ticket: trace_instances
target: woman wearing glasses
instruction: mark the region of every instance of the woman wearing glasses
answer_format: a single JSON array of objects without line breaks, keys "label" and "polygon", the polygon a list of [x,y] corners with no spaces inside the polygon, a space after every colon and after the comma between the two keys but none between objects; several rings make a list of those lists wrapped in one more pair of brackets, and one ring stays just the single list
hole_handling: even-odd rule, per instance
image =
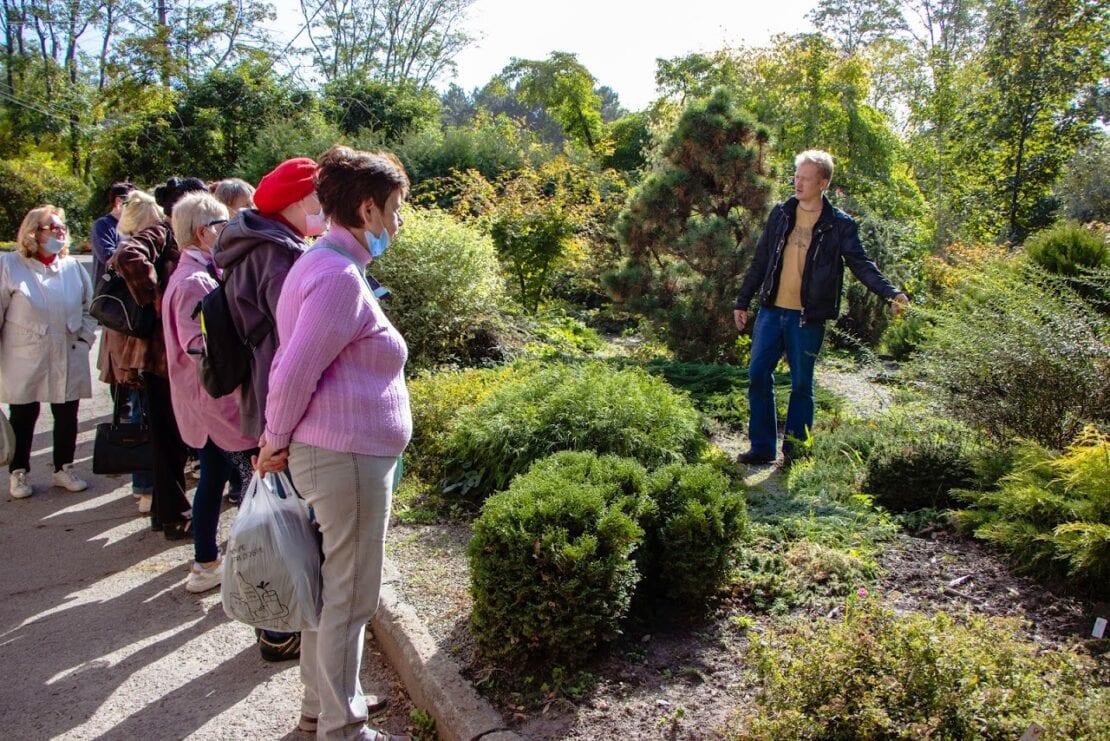
[{"label": "woman wearing glasses", "polygon": [[234,472],[241,480],[249,480],[252,473],[250,457],[257,451],[257,440],[240,433],[238,404],[235,394],[213,399],[200,384],[196,351],[202,350],[204,342],[194,307],[217,286],[212,250],[228,219],[228,209],[208,193],[189,193],[174,206],[172,218],[174,234],[181,253],[177,268],[170,277],[164,294],[162,315],[172,402],[182,440],[199,452],[200,475],[193,501],[192,512],[195,559],[185,585],[186,590],[193,593],[204,592],[221,585],[221,574],[217,533],[223,489]]},{"label": "woman wearing glasses", "polygon": [[33,434],[41,403],[50,403],[54,421],[52,485],[76,492],[88,487],[73,471],[79,399],[92,397],[89,354],[96,324],[87,311],[92,297],[92,282],[86,270],[68,254],[69,238],[63,209],[45,204],[27,213],[17,235],[18,250],[0,256],[0,401],[10,404],[10,418],[15,434],[15,453],[10,465],[10,495],[17,500],[32,496],[33,489],[28,479]]}]

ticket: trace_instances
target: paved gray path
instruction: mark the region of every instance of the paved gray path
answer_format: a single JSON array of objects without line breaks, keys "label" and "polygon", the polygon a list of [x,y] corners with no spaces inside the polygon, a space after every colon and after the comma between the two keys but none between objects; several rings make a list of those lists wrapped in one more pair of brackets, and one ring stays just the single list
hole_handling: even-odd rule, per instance
[{"label": "paved gray path", "polygon": [[[295,662],[272,664],[260,660],[251,629],[226,618],[219,603],[219,589],[197,597],[183,590],[192,555],[191,540],[170,542],[148,528],[148,518],[138,516],[128,477],[95,477],[91,472],[92,441],[96,423],[110,417],[110,399],[94,375],[95,399],[82,401],[76,467],[91,487],[79,494],[50,488],[52,424],[48,406],[44,406],[35,434],[30,479],[36,494],[28,500],[12,500],[7,494],[7,475],[0,474],[0,670],[0,737],[7,739],[249,739],[308,738],[295,730],[301,688]],[[400,681],[384,661],[373,642],[368,642],[362,682],[367,691],[387,691],[392,699],[388,714],[375,719],[375,725],[396,733],[405,732],[411,706]],[[221,539],[225,539],[235,510],[226,506],[221,522]]]}]

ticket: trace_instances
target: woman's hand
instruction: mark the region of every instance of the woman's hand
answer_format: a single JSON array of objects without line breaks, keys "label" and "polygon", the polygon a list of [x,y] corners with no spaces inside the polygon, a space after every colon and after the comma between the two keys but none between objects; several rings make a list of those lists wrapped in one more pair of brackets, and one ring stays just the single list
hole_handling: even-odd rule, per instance
[{"label": "woman's hand", "polygon": [[276,449],[268,444],[264,435],[260,440],[260,450],[258,455],[252,457],[252,464],[257,472],[264,476],[268,473],[277,473],[287,468],[288,448]]}]

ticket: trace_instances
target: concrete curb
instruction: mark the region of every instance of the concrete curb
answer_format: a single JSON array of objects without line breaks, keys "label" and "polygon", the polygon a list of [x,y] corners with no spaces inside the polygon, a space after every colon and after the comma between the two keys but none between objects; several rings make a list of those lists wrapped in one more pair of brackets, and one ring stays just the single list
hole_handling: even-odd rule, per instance
[{"label": "concrete curb", "polygon": [[[519,741],[521,737],[508,729],[501,715],[462,677],[459,667],[452,658],[441,650],[411,606],[403,602],[391,584],[383,583],[379,607],[371,623],[375,639],[389,662],[402,679],[414,704],[430,713],[435,720],[437,733],[443,741]],[[389,563],[384,570],[388,574],[394,570]]]}]

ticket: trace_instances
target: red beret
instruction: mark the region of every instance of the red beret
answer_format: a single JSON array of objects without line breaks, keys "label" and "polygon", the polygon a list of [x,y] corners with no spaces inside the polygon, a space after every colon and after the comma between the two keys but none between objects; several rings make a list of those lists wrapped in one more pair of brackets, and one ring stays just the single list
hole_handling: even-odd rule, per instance
[{"label": "red beret", "polygon": [[286,160],[262,178],[254,194],[254,202],[259,212],[267,214],[275,214],[313,192],[315,188],[315,175],[317,166],[314,160],[302,157]]}]

